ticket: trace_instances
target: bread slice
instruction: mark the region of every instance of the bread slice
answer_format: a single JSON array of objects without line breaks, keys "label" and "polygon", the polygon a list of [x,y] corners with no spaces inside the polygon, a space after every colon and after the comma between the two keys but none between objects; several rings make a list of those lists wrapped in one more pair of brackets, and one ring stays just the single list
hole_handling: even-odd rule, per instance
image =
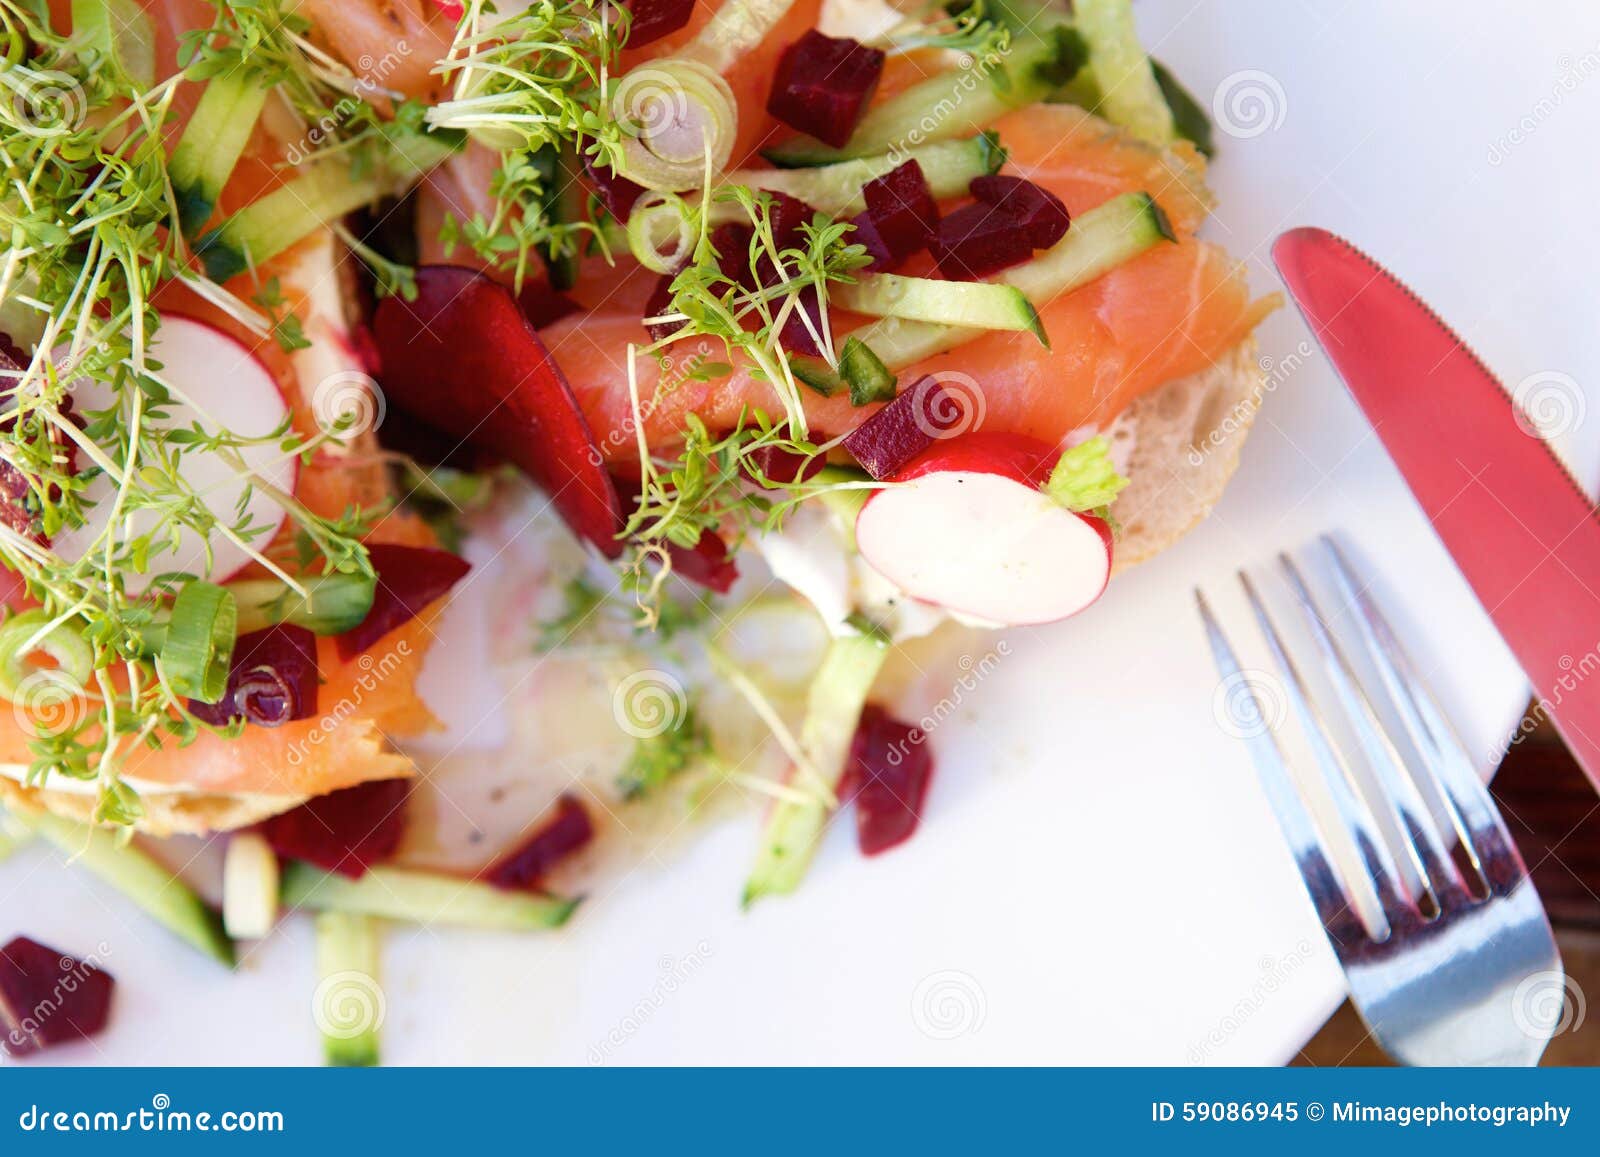
[{"label": "bread slice", "polygon": [[1115,551],[1115,571],[1149,560],[1201,522],[1214,507],[1238,465],[1242,447],[1265,394],[1265,380],[1258,362],[1256,341],[1251,338],[1209,369],[1169,384],[1137,399],[1107,433],[1129,483],[1112,508],[1122,530]]}]

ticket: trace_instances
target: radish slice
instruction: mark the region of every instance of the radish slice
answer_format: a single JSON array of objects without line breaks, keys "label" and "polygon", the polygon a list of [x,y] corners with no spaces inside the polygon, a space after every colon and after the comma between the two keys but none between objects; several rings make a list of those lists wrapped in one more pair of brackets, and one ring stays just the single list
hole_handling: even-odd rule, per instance
[{"label": "radish slice", "polygon": [[[211,433],[223,428],[241,438],[265,437],[284,425],[290,410],[276,379],[251,351],[230,336],[203,322],[168,314],[148,349],[149,360],[162,366],[155,376],[172,387],[174,395],[157,423],[146,414],[147,425],[177,431],[197,424]],[[271,541],[287,514],[265,490],[255,487],[217,454],[192,450],[184,454],[177,472],[223,526],[238,524],[240,502],[251,527],[262,528],[250,540],[257,548]],[[128,593],[141,593],[157,574],[182,570],[220,583],[251,561],[248,551],[218,531],[210,535],[211,566],[206,565],[207,540],[190,528],[181,529],[177,550],[152,555],[146,573],[124,573]],[[52,546],[63,559],[78,560],[104,531],[112,514],[117,485],[107,474],[90,479],[85,490],[86,525],[56,534]],[[237,452],[249,470],[280,490],[293,492],[297,477],[297,461],[271,442],[244,446]],[[75,409],[83,415],[116,405],[115,393],[103,383],[81,378],[69,386]],[[131,526],[119,533],[123,540],[152,532],[162,521],[155,511],[143,510],[124,515]],[[103,447],[111,460],[120,464],[126,449],[119,446]]]},{"label": "radish slice", "polygon": [[1039,489],[1049,470],[1052,448],[1031,439],[989,434],[969,434],[934,446],[891,480],[898,484],[876,493],[864,505],[856,521],[857,546],[867,563],[911,597],[962,615],[1001,625],[1033,625],[1061,620],[1091,605],[1106,588],[1112,561],[1112,536],[1104,520],[1066,510]]}]

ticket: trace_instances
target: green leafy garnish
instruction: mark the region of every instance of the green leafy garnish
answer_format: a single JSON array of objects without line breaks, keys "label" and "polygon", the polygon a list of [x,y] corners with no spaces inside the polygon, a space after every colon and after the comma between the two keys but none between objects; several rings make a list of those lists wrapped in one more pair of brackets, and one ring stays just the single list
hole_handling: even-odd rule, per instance
[{"label": "green leafy garnish", "polygon": [[1111,459],[1109,442],[1102,436],[1096,436],[1066,451],[1061,457],[1044,487],[1045,493],[1062,507],[1075,512],[1104,512],[1130,482],[1119,474]]},{"label": "green leafy garnish", "polygon": [[675,725],[661,734],[638,739],[633,751],[618,778],[618,788],[626,799],[635,799],[657,790],[711,752],[709,734],[691,704],[677,716]]}]

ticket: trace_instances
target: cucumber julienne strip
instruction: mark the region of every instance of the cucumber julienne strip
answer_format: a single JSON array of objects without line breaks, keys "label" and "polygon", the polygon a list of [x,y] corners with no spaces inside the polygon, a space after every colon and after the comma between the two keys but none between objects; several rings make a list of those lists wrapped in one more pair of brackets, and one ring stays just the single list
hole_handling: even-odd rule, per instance
[{"label": "cucumber julienne strip", "polygon": [[185,236],[192,236],[210,218],[220,192],[240,159],[272,88],[252,72],[243,69],[215,77],[206,84],[196,108],[169,160],[168,171],[177,203],[180,225]]},{"label": "cucumber julienne strip", "polygon": [[857,283],[838,286],[830,291],[830,302],[856,313],[986,330],[1031,332],[1047,348],[1049,343],[1035,306],[1014,286],[988,282],[961,282],[908,277],[892,274],[865,275]]},{"label": "cucumber julienne strip", "polygon": [[1177,138],[1173,114],[1137,34],[1131,0],[1078,0],[1073,9],[1075,27],[1089,46],[1089,66],[1099,91],[1099,114],[1151,144],[1165,147]]},{"label": "cucumber julienne strip", "polygon": [[380,1030],[386,1000],[378,981],[379,965],[379,922],[370,916],[333,911],[319,913],[315,921],[317,962],[319,981],[313,1000],[313,1015],[322,1036],[325,1060],[332,1067],[369,1067],[379,1064]]},{"label": "cucumber julienne strip", "polygon": [[909,161],[917,161],[936,200],[965,195],[972,179],[998,172],[1007,156],[993,133],[983,133],[963,140],[940,141],[897,152],[814,167],[783,170],[733,170],[723,176],[726,183],[781,192],[797,198],[834,218],[856,215],[866,208],[862,186]]},{"label": "cucumber julienne strip", "polygon": [[451,155],[463,143],[461,136],[440,131],[391,143],[380,158],[365,160],[341,154],[308,161],[294,179],[239,211],[197,240],[196,248],[208,277],[219,284],[281,253],[328,222],[367,205],[385,195],[401,192],[422,174]]},{"label": "cucumber julienne strip", "polygon": [[[1164,240],[1176,240],[1164,212],[1148,193],[1130,193],[1119,196],[1076,219],[1062,241],[1028,263],[1004,271],[995,278],[997,284],[1013,286],[1033,302],[1046,303],[1058,295],[1084,286]],[[890,317],[874,322],[851,334],[869,346],[890,370],[899,370],[981,336],[985,330]]]},{"label": "cucumber julienne strip", "polygon": [[49,841],[70,857],[70,862],[86,869],[122,893],[147,914],[194,947],[230,969],[235,963],[234,945],[222,926],[221,916],[180,879],[136,847],[122,842],[112,831],[79,824],[48,813],[17,815],[21,823]]},{"label": "cucumber julienne strip", "polygon": [[407,921],[501,930],[527,930],[559,927],[569,919],[580,900],[499,890],[481,882],[393,867],[373,868],[357,880],[327,873],[301,862],[288,862],[282,869],[282,904],[314,911],[338,911]]},{"label": "cucumber julienne strip", "polygon": [[834,639],[811,685],[806,714],[799,740],[813,771],[824,780],[819,784],[796,782],[807,798],[803,801],[787,797],[777,800],[768,816],[757,860],[745,886],[742,903],[747,907],[762,896],[793,892],[804,876],[832,809],[827,797],[838,791],[862,709],[888,653],[888,641],[876,635],[864,634]]}]

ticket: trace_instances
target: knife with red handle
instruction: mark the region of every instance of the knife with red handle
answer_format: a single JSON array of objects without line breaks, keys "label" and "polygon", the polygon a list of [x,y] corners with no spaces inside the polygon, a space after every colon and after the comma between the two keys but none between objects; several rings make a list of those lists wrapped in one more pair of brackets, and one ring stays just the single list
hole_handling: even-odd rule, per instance
[{"label": "knife with red handle", "polygon": [[1415,294],[1365,254],[1332,233],[1310,228],[1286,232],[1273,247],[1277,267],[1311,330],[1370,421],[1439,535],[1525,671],[1540,701],[1593,783],[1600,787],[1600,522],[1596,509],[1492,372]]}]

